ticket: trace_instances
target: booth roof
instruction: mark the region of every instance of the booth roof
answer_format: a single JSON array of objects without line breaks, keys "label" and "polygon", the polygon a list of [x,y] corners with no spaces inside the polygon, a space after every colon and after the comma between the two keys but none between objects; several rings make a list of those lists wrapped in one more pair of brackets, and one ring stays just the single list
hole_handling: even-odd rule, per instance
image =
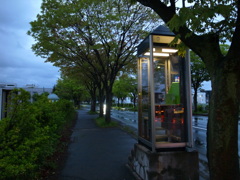
[{"label": "booth roof", "polygon": [[170,31],[170,29],[162,25],[159,26],[149,34],[152,35],[160,35],[171,36],[175,36],[175,34],[174,33]]},{"label": "booth roof", "polygon": [[165,26],[161,25],[159,26],[151,32],[149,34],[138,46],[137,48],[138,50],[137,54],[138,56],[142,54],[142,53],[146,51],[147,48],[149,48],[149,36],[151,35],[155,35],[170,36],[175,36],[175,34],[174,33],[170,31],[170,29]]}]

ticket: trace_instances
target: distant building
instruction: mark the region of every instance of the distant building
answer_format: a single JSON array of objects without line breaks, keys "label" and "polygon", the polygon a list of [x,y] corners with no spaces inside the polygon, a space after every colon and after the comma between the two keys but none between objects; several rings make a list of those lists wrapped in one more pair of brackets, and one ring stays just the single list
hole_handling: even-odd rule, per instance
[{"label": "distant building", "polygon": [[37,87],[33,84],[27,84],[26,87],[18,87],[21,88],[29,92],[30,92],[31,95],[35,94],[39,94],[40,95],[46,92],[50,94],[50,92],[51,94],[53,89],[51,88],[43,88],[45,87],[41,88]]},{"label": "distant building", "polygon": [[5,110],[6,108],[5,109],[7,102],[8,104],[8,98],[7,98],[10,93],[13,89],[17,87],[17,85],[15,84],[8,84],[0,83],[0,120],[5,117],[7,116],[7,111]]},{"label": "distant building", "polygon": [[31,100],[29,101],[33,102],[33,99],[32,98],[34,94],[38,94],[40,95],[46,92],[50,94],[51,94],[53,89],[51,88],[46,88],[42,87],[44,88],[39,88],[37,87],[33,84],[27,84],[26,87],[20,87],[23,89],[29,92],[31,96]]},{"label": "distant building", "polygon": [[29,84],[25,86],[27,87],[17,87],[17,84],[4,83],[0,83],[0,121],[3,118],[7,116],[6,105],[8,102],[8,98],[7,98],[10,92],[15,88],[21,88],[29,92],[31,96],[31,97],[30,101],[33,102],[33,100],[32,98],[34,94],[38,94],[40,95],[46,92],[50,94],[52,93],[52,88],[39,88],[34,85],[35,84]]},{"label": "distant building", "polygon": [[[126,97],[123,101],[119,100],[119,103],[122,104],[133,104],[133,102],[132,102],[130,97]],[[118,99],[115,97],[113,97],[114,104],[115,102],[117,104],[118,103]]]},{"label": "distant building", "polygon": [[198,92],[197,96],[197,100],[199,104],[206,104],[207,100],[206,102],[206,93],[204,92]]},{"label": "distant building", "polygon": [[210,90],[206,90],[204,91],[206,94],[206,104],[209,104],[210,103],[211,95],[212,91]]},{"label": "distant building", "polygon": [[[197,93],[197,98],[198,104],[204,104],[208,105],[210,101],[211,96],[211,92],[213,91],[209,90],[206,90],[208,91],[204,90]],[[192,94],[192,99],[193,97],[193,92]]]}]

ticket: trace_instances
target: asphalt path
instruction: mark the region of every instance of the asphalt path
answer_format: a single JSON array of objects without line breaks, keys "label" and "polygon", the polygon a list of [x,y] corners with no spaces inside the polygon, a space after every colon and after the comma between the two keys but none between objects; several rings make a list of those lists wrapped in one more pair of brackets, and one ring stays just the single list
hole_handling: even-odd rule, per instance
[{"label": "asphalt path", "polygon": [[97,127],[93,120],[98,116],[88,114],[89,109],[82,109],[78,111],[78,118],[71,137],[71,141],[68,148],[68,155],[63,168],[57,179],[62,180],[133,180],[134,178],[132,174],[126,167],[126,163],[133,147],[136,142],[137,141],[127,133],[123,131],[118,128],[101,128]]}]

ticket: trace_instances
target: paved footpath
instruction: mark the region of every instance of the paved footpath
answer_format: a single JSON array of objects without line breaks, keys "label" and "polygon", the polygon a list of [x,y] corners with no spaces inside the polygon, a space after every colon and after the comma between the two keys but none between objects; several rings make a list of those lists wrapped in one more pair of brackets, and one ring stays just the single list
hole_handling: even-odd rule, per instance
[{"label": "paved footpath", "polygon": [[58,179],[63,180],[134,180],[134,178],[127,167],[125,166],[128,160],[128,158],[136,142],[136,140],[126,133],[118,128],[100,128],[96,126],[93,120],[97,115],[88,115],[88,109],[78,110],[78,119],[73,131],[71,138],[71,142],[68,149],[68,155],[67,159]]}]

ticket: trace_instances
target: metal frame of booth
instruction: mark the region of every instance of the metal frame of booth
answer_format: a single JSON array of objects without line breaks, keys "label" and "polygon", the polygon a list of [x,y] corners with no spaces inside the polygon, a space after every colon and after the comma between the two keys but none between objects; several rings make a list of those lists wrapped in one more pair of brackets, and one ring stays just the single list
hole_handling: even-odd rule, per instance
[{"label": "metal frame of booth", "polygon": [[169,43],[174,39],[175,35],[167,28],[163,26],[159,26],[157,29],[150,33],[148,37],[138,46],[138,105],[139,109],[138,114],[138,137],[139,143],[143,144],[148,147],[153,151],[166,150],[183,149],[187,147],[192,147],[193,142],[192,137],[192,121],[191,98],[191,86],[189,54],[187,50],[185,58],[177,56],[177,50],[174,46],[169,48]]}]

